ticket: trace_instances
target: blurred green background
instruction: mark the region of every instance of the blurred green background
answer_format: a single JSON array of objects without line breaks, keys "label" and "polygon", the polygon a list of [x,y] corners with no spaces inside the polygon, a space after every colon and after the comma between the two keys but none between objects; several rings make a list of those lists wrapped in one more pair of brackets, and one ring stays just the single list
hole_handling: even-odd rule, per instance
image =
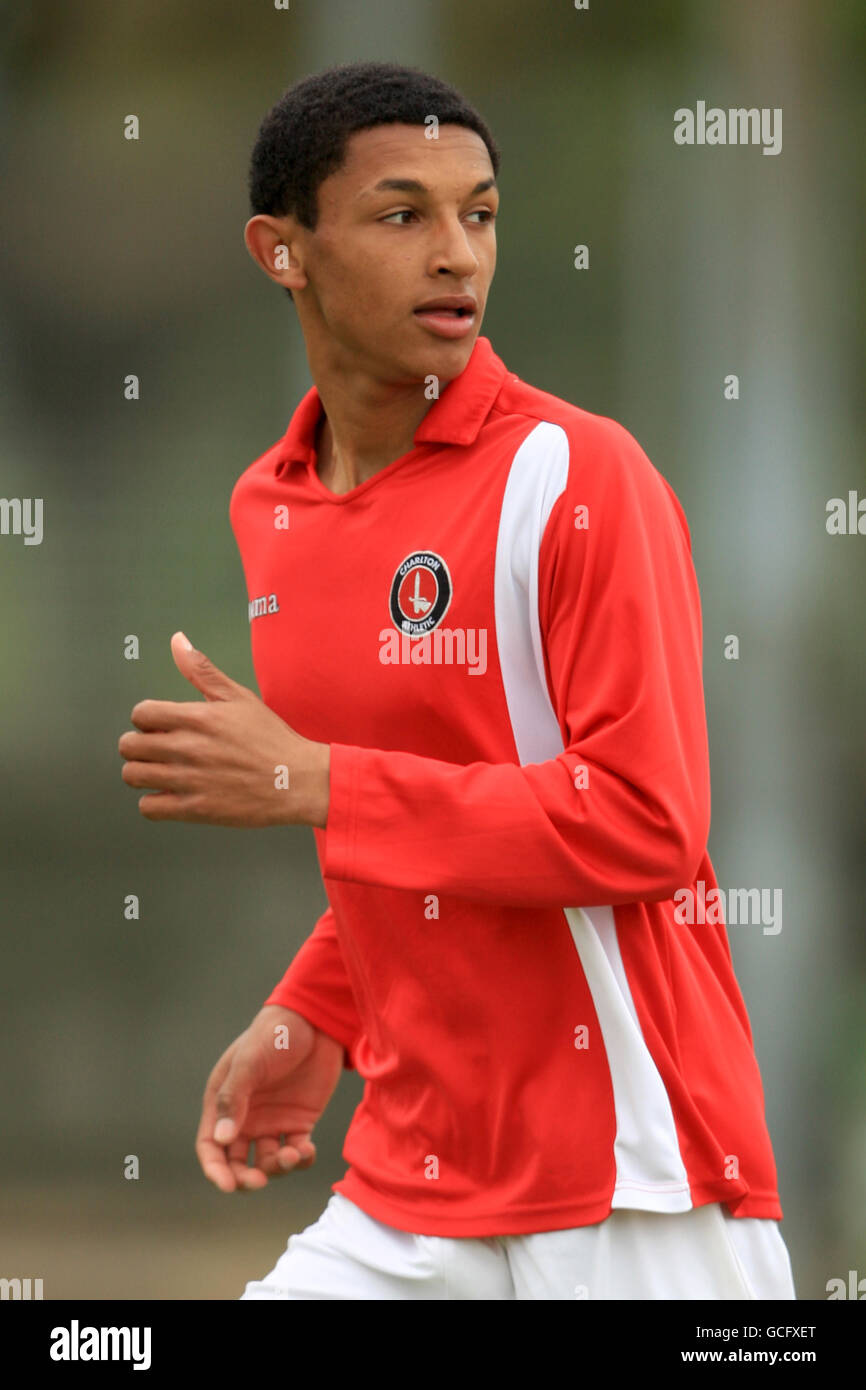
[{"label": "blurred green background", "polygon": [[[147,824],[121,778],[117,742],[138,699],[195,697],[172,663],[168,637],[179,627],[234,678],[253,686],[244,582],[227,515],[238,474],[281,435],[310,380],[292,305],[254,266],[242,244],[248,156],[260,119],[289,82],[339,61],[384,57],[426,68],[453,82],[483,111],[502,148],[499,266],[482,332],[523,379],[627,425],[678,493],[689,519],[703,600],[706,690],[714,782],[710,849],[721,885],[783,889],[782,933],[731,927],[732,953],[755,1032],[799,1297],[824,1299],[827,1279],[866,1272],[866,951],[864,933],[865,538],[826,534],[827,499],[866,489],[863,444],[863,82],[866,12],[855,0],[601,3],[500,0],[294,0],[287,12],[264,0],[89,0],[64,6],[20,1],[1,10],[0,101],[2,120],[2,495],[44,498],[43,544],[0,535],[2,962],[0,1277],[43,1277],[45,1298],[233,1298],[274,1264],[290,1233],[316,1219],[343,1168],[340,1143],[361,1088],[348,1072],[318,1132],[317,1166],[251,1195],[222,1196],[201,1178],[193,1149],[204,1081],[218,1056],[258,1009],[325,905],[310,833]],[[672,113],[697,104],[783,108],[783,149],[676,147]],[[141,895],[141,920],[124,920],[126,894]],[[575,244],[590,245],[590,270],[573,269]],[[140,375],[141,400],[124,400],[126,374]],[[740,401],[724,400],[723,379],[739,374]],[[740,660],[724,660],[724,637],[739,635]],[[125,1155],[139,1156],[140,1180],[123,1179]],[[127,114],[139,115],[140,140],[122,138]],[[141,660],[124,660],[124,638],[140,638]]]}]

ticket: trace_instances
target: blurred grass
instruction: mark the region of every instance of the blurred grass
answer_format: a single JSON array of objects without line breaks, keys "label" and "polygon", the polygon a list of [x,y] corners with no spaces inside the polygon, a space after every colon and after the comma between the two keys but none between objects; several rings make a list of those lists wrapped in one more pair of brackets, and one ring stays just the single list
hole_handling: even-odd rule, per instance
[{"label": "blurred grass", "polygon": [[275,1181],[259,1193],[221,1194],[203,1180],[200,1187],[159,1192],[139,1181],[120,1181],[114,1191],[101,1183],[50,1187],[36,1184],[6,1185],[0,1194],[0,1277],[42,1278],[44,1300],[226,1300],[239,1298],[247,1281],[261,1278],[275,1265],[290,1236],[318,1219],[331,1194],[326,1180],[301,1173]]}]

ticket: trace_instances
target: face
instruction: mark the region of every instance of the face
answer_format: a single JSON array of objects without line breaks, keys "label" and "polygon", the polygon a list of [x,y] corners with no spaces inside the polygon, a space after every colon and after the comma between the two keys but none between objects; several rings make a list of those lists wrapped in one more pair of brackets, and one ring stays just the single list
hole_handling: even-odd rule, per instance
[{"label": "face", "polygon": [[[495,218],[499,202],[487,146],[475,132],[456,125],[441,125],[437,139],[426,139],[425,127],[393,124],[355,133],[348,143],[344,166],[321,183],[318,192],[319,220],[313,232],[292,219],[253,218],[247,229],[247,245],[270,276],[292,290],[311,358],[343,370],[364,372],[392,382],[417,382],[432,374],[449,381],[465,368],[481,326],[496,259]],[[273,252],[280,239],[288,248],[289,269],[273,272]],[[253,223],[266,225],[253,234]]]}]

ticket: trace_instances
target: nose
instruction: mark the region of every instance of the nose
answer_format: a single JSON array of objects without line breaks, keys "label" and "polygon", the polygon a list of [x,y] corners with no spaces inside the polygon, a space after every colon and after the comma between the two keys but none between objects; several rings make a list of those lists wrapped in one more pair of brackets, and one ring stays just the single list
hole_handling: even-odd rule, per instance
[{"label": "nose", "polygon": [[462,224],[459,218],[444,217],[437,222],[433,240],[430,269],[435,273],[450,273],[456,277],[465,279],[471,276],[477,271],[479,263]]}]

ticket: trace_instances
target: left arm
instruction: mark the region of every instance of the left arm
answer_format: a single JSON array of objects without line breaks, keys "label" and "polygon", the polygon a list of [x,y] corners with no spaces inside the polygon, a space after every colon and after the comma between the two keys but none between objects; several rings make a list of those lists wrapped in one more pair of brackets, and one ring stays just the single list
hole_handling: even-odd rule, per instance
[{"label": "left arm", "polygon": [[[324,875],[328,878],[518,906],[583,906],[667,899],[692,879],[706,847],[709,824],[709,763],[702,677],[700,600],[685,517],[672,491],[627,430],[605,421],[606,447],[579,472],[573,468],[547,523],[539,555],[539,616],[549,696],[560,730],[563,751],[545,762],[456,765],[408,753],[332,744]],[[575,506],[589,501],[588,529],[575,530]]]}]

